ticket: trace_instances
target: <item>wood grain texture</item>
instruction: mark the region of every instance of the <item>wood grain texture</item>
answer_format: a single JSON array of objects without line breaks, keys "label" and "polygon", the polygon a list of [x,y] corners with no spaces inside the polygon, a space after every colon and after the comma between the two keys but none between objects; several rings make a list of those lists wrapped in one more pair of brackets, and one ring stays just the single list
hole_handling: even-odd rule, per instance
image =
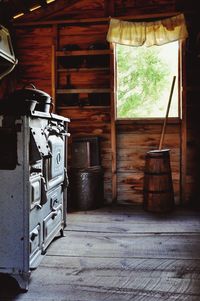
[{"label": "wood grain texture", "polygon": [[52,37],[52,29],[48,27],[40,28],[32,28],[20,29],[16,29],[16,34],[17,38],[16,41],[17,53],[17,57],[19,61],[17,68],[18,72],[17,83],[18,88],[22,88],[26,84],[30,82],[34,84],[37,88],[45,91],[51,95],[52,90],[51,83],[51,73]]},{"label": "wood grain texture", "polygon": [[[97,135],[102,137],[104,141],[102,148],[102,165],[107,172],[109,168],[113,168],[113,181],[120,186],[113,185],[113,193],[116,199],[116,190],[118,193],[118,201],[130,200],[136,203],[142,203],[143,197],[142,192],[143,178],[142,174],[144,166],[144,157],[147,150],[158,146],[161,129],[161,125],[144,125],[137,124],[117,126],[118,135],[117,136],[117,146],[116,153],[112,152],[111,156],[104,156],[105,151],[107,153],[114,149],[111,145],[114,145],[113,138],[116,134],[109,135],[109,131],[115,127],[114,122],[114,106],[112,110],[108,109],[89,109],[83,107],[81,108],[71,108],[68,110],[64,108],[59,108],[58,113],[71,118],[70,131],[72,136]],[[90,45],[97,43],[101,43],[108,47],[106,44],[106,36],[108,24],[92,24],[87,24],[59,25],[57,46],[59,50],[72,44],[76,44],[81,49],[88,49]],[[46,79],[41,79],[41,74],[39,71],[37,62],[30,65],[30,62],[35,54],[34,51],[38,51],[35,39],[38,34],[43,37],[46,45],[49,43],[49,35],[53,34],[53,30],[47,27],[42,29],[41,33],[39,33],[39,28],[28,29],[28,31],[19,28],[19,32],[23,34],[27,45],[33,45],[33,54],[29,54],[25,46],[21,48],[21,52],[24,57],[23,67],[26,78],[42,85],[46,90],[47,88],[46,80],[49,76],[47,67],[43,67],[43,73]],[[101,87],[109,87],[110,83],[110,75],[108,71],[92,71],[86,70],[85,74],[75,71],[70,72],[70,76],[71,84],[76,88],[85,86],[91,89]],[[180,125],[169,125],[167,128],[166,141],[166,147],[174,147],[172,162],[172,169],[178,180],[179,166],[179,143],[178,134]],[[58,74],[58,82],[61,88],[66,88],[67,82],[67,71]],[[48,52],[43,51],[44,46],[40,41],[41,46],[38,55],[38,62],[42,61],[48,63]],[[110,193],[109,182],[111,186],[110,180],[105,182],[105,198],[109,201],[108,191]],[[127,184],[133,172],[136,173],[133,177],[137,178],[136,184]],[[116,179],[123,171],[125,179],[122,181]],[[117,160],[115,164],[115,169],[111,163],[117,154]],[[100,5],[100,3],[95,2],[91,8]],[[71,8],[77,5],[73,2]],[[35,36],[32,40],[30,35]],[[127,7],[131,6],[129,1]],[[112,126],[109,125],[112,119]],[[178,190],[175,195],[178,197]],[[42,66],[46,66],[43,62]]]},{"label": "wood grain texture", "polygon": [[144,212],[140,207],[126,206],[113,206],[91,211],[83,211],[68,213],[67,220],[68,225],[65,231],[65,237],[54,240],[48,249],[46,255],[38,268],[32,272],[29,290],[26,294],[20,294],[11,289],[7,283],[3,288],[0,282],[0,300],[5,301],[15,300],[22,301],[69,301],[84,301],[88,300],[99,301],[107,300],[112,301],[120,300],[125,301],[172,301],[176,300],[187,301],[199,301],[200,295],[200,220],[198,212],[181,210],[174,211],[170,214],[155,214]]},{"label": "wood grain texture", "polygon": [[82,16],[93,17],[100,17],[104,16],[104,5],[103,0],[83,0],[79,1],[75,0],[71,0],[66,3],[66,1],[65,0],[61,0],[58,2],[52,3],[44,8],[45,9],[39,9],[34,11],[30,14],[25,14],[24,18],[23,16],[23,21],[34,21],[55,20],[60,18],[65,19],[65,18],[69,19],[72,18],[78,19]]},{"label": "wood grain texture", "polygon": [[[118,201],[130,201],[137,204],[143,202],[143,182],[146,153],[151,150],[159,148],[158,147],[161,130],[161,125],[157,124],[138,124],[131,123],[127,124],[118,124],[117,129],[118,129],[117,142],[117,165],[118,187]],[[180,196],[179,178],[180,170],[180,136],[179,138],[180,128],[179,124],[170,124],[167,128],[167,132],[166,132],[164,148],[170,149],[170,160],[173,182],[176,203],[179,202]]]},{"label": "wood grain texture", "polygon": [[[70,72],[70,83],[73,87],[74,88],[88,87],[93,88],[109,88],[109,72],[107,71],[99,71],[87,70],[87,71],[83,73],[84,72],[74,72]],[[67,87],[68,89],[66,77],[67,78],[66,74],[62,73],[61,72],[58,79],[59,83],[59,87],[61,87],[67,89]]]},{"label": "wood grain texture", "polygon": [[[19,61],[16,74],[17,87],[21,87],[28,82],[32,82],[39,88],[51,94],[51,49],[53,30],[52,24],[58,23],[59,33],[58,49],[62,50],[63,48],[72,44],[78,45],[80,49],[86,50],[95,43],[102,43],[109,47],[106,41],[106,37],[109,21],[108,15],[125,20],[133,20],[165,17],[174,15],[180,12],[184,12],[189,33],[186,45],[186,56],[185,77],[187,81],[183,83],[184,101],[184,110],[183,115],[185,123],[181,130],[184,135],[184,143],[179,138],[181,123],[167,126],[167,133],[164,147],[168,147],[173,150],[172,161],[172,171],[176,178],[176,196],[180,195],[180,190],[177,183],[180,179],[185,183],[182,187],[186,193],[185,203],[193,204],[200,207],[197,197],[200,193],[199,184],[200,180],[199,157],[200,149],[198,139],[200,129],[199,122],[199,67],[198,48],[199,18],[198,1],[162,0],[134,1],[130,0],[126,1],[118,0],[114,1],[94,0],[71,0],[67,2],[63,0],[58,0],[41,10],[37,10],[25,16],[21,21],[29,21],[29,26],[24,25],[15,28],[15,51]],[[139,173],[143,170],[143,159],[145,147],[150,150],[158,146],[161,129],[161,124],[133,124],[117,125],[117,157],[118,173],[127,172],[125,176],[132,172],[132,168]],[[85,125],[88,117],[88,109],[74,109],[72,115],[79,124],[79,128],[72,119],[72,132],[77,135],[79,130],[81,135],[88,134],[104,134],[104,129],[99,125],[95,128],[89,123],[87,130]],[[72,78],[75,85],[88,83],[91,78],[91,88],[95,85],[100,86],[108,83],[109,77],[108,72],[99,71],[96,77],[88,73],[85,77],[73,74]],[[128,200],[142,203],[142,193],[134,193],[138,197],[134,199],[131,188],[127,190],[127,194],[122,196],[123,186],[118,189],[118,200]],[[110,122],[111,110],[106,113],[103,109],[96,114],[92,111],[91,119],[95,124],[102,120]],[[103,157],[105,152],[109,153],[111,145],[108,137],[107,144],[102,151]],[[58,110],[59,113],[68,117],[66,110]],[[135,166],[131,159],[131,153],[132,149],[135,160]],[[65,82],[64,74],[60,75],[64,86]],[[180,170],[180,162],[182,155],[186,158],[182,161]],[[178,151],[181,143],[183,152]],[[107,159],[103,159],[108,169]],[[37,22],[48,22],[42,25]],[[126,153],[129,160],[125,161]],[[32,21],[36,21],[35,26]],[[142,185],[142,179],[139,184]]]},{"label": "wood grain texture", "polygon": [[146,13],[150,14],[155,12],[160,12],[160,13],[167,10],[168,11],[173,11],[175,7],[175,0],[169,0],[171,1],[163,0],[158,0],[154,1],[150,0],[146,1],[145,0],[139,1],[133,1],[129,0],[125,2],[125,1],[118,0],[117,2],[116,0],[116,14],[119,15],[129,14],[138,15]]},{"label": "wood grain texture", "polygon": [[[69,117],[71,120],[69,127],[69,131],[71,134],[71,139],[69,140],[69,153],[70,155],[71,144],[71,140],[73,137],[82,136],[96,136],[100,137],[101,161],[104,173],[104,197],[109,203],[112,199],[111,188],[111,153],[110,124],[110,108],[98,108],[88,109],[83,107],[75,108],[71,107],[70,109],[64,108],[59,110],[59,114]],[[71,163],[69,159],[69,166]]]}]

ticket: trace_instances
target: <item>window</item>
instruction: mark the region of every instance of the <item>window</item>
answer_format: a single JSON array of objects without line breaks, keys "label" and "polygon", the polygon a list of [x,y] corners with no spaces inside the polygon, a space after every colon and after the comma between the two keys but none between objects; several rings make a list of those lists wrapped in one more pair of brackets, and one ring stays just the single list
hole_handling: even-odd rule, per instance
[{"label": "window", "polygon": [[169,117],[179,117],[179,110],[178,75],[179,66],[178,62],[179,42],[177,42],[169,43],[159,46],[154,46],[150,47],[142,46],[137,47],[115,44],[116,50],[116,59],[117,69],[116,67],[117,96],[116,103],[117,119],[152,118],[163,118],[165,117],[171,86],[174,74],[176,77],[176,81],[169,114]]}]

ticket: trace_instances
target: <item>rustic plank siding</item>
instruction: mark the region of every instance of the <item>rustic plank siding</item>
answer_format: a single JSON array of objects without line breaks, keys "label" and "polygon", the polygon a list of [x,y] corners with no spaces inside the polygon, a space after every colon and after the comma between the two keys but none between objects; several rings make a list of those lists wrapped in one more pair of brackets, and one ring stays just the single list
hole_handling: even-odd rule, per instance
[{"label": "rustic plank siding", "polygon": [[51,53],[52,35],[52,31],[51,27],[34,28],[30,27],[32,28],[18,29],[16,31],[16,55],[19,61],[17,68],[18,70],[18,88],[22,87],[28,83],[33,83],[37,88],[45,91],[51,95]]},{"label": "rustic plank siding", "polygon": [[[196,195],[200,195],[200,175],[199,160],[200,146],[198,137],[200,132],[199,113],[200,107],[199,103],[200,65],[198,39],[200,30],[199,19],[198,1],[174,0],[123,1],[117,0],[108,9],[108,3],[102,0],[90,0],[70,1],[70,3],[60,0],[49,6],[44,10],[38,10],[24,17],[23,21],[68,20],[78,20],[73,24],[58,25],[59,40],[58,45],[60,50],[70,45],[76,44],[81,49],[88,49],[92,44],[99,43],[109,46],[106,41],[108,22],[79,23],[78,19],[101,18],[108,14],[108,10],[112,9],[113,17],[122,16],[138,16],[156,14],[164,12],[171,13],[184,12],[189,33],[189,38],[186,43],[186,73],[187,85],[186,89],[187,103],[187,170],[186,203],[195,203],[199,207]],[[137,122],[124,125],[117,125],[117,154],[118,200],[123,201],[128,200],[134,203],[142,203],[142,190],[145,153],[149,150],[157,148],[161,131],[161,124],[146,124]],[[51,94],[51,48],[54,29],[50,26],[38,26],[16,27],[16,54],[19,60],[17,71],[18,87],[30,81],[39,88]],[[96,135],[102,137],[102,162],[107,174],[111,166],[110,119],[110,112],[109,108],[88,109],[82,106],[82,108],[58,109],[58,113],[71,118],[70,132],[74,135]],[[180,142],[179,133],[182,125],[174,123],[167,126],[167,133],[165,139],[164,148],[171,148],[171,162],[175,191],[175,196],[177,203],[179,197],[180,159],[181,155],[179,150]],[[71,82],[76,87],[91,85],[89,87],[109,87],[109,71],[104,70],[95,73],[87,72],[72,71]],[[107,201],[111,201],[111,173],[105,182],[106,192],[105,196]],[[66,87],[66,73],[59,72],[61,86]],[[127,184],[132,177],[135,185]],[[87,96],[83,93],[82,99]]]},{"label": "rustic plank siding", "polygon": [[134,15],[139,15],[147,13],[163,12],[168,11],[173,11],[175,7],[175,1],[173,0],[167,1],[169,0],[158,0],[154,1],[150,0],[146,1],[145,0],[139,1],[130,1],[132,0],[125,1],[117,0],[115,5],[115,9],[116,15],[122,16],[120,15],[128,15],[126,14]]},{"label": "rustic plank siding", "polygon": [[[118,123],[117,148],[117,167],[118,189],[118,200],[131,202],[139,204],[143,203],[143,185],[145,161],[145,157],[147,152],[153,149],[157,149],[158,147],[160,137],[162,128],[162,124],[123,124]],[[180,172],[180,139],[179,135],[180,127],[178,124],[169,124],[167,127],[163,148],[167,148],[171,149],[170,154],[170,158],[175,198],[176,202],[179,202],[180,196],[179,194],[180,188],[179,176]]]},{"label": "rustic plank siding", "polygon": [[25,21],[30,21],[50,20],[54,19],[55,20],[60,18],[63,19],[79,19],[83,17],[83,16],[92,18],[96,17],[100,17],[104,16],[104,1],[102,0],[80,0],[82,1],[72,0],[66,2],[66,0],[59,0],[53,5],[49,5],[43,10],[37,10],[31,13],[31,15],[27,15],[22,19]]},{"label": "rustic plank siding", "polygon": [[[189,33],[189,38],[186,45],[186,70],[187,88],[186,92],[187,98],[187,144],[188,148],[187,152],[187,180],[187,200],[192,204],[200,208],[199,202],[196,197],[196,196],[200,194],[200,189],[199,185],[200,179],[199,156],[200,152],[199,135],[200,131],[199,116],[200,105],[199,104],[199,99],[200,91],[199,86],[200,82],[199,71],[200,61],[198,57],[199,49],[197,41],[200,30],[199,18],[200,16],[199,10],[197,8],[196,14],[191,14],[186,15],[186,19],[188,27]],[[190,10],[193,5],[194,9],[196,4],[195,4],[193,0],[191,3],[184,2],[185,6]],[[179,6],[181,3],[179,0]]]},{"label": "rustic plank siding", "polygon": [[[89,86],[91,88],[109,88],[109,73],[104,71],[92,71],[88,70],[85,72],[73,72],[75,71],[70,72],[70,84],[73,85],[73,88],[82,88],[87,87]],[[59,74],[59,78],[60,86],[65,87],[67,87],[67,73],[62,72],[62,73]]]},{"label": "rustic plank siding", "polygon": [[106,45],[108,45],[106,41],[106,36],[108,28],[108,24],[95,24],[89,24],[80,26],[74,25],[67,25],[60,27],[59,32],[60,37],[59,40],[59,48],[61,49],[66,45],[73,44],[77,45],[82,49],[86,49],[94,43],[102,43]]},{"label": "rustic plank siding", "polygon": [[[78,136],[85,136],[87,137],[91,135],[100,137],[101,159],[102,166],[104,171],[104,196],[107,201],[111,199],[111,172],[110,174],[111,166],[111,161],[110,150],[111,146],[110,141],[110,113],[109,108],[102,108],[96,109],[98,108],[89,109],[82,107],[74,109],[72,108],[68,109],[60,108],[58,112],[62,115],[69,117],[72,120],[69,126],[69,130],[71,134],[71,138]],[[69,145],[69,158],[71,153],[71,142]],[[68,164],[71,165],[70,159]],[[105,158],[104,154],[108,154]]]}]

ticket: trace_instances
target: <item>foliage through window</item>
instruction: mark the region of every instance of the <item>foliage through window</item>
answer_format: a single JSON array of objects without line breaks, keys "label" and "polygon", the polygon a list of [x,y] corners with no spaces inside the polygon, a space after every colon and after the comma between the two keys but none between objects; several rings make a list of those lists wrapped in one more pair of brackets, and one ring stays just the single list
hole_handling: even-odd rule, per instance
[{"label": "foliage through window", "polygon": [[116,44],[117,78],[117,119],[140,118],[163,118],[165,115],[171,87],[174,74],[177,77],[174,91],[170,110],[169,117],[178,117],[178,55],[178,41],[160,46],[144,47],[146,46],[137,47],[127,46]]}]

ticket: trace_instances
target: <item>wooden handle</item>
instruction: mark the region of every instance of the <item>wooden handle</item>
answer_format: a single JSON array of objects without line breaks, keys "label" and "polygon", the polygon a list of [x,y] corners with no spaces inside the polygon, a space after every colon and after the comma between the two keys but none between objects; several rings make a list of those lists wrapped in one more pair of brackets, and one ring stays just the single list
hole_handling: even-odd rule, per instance
[{"label": "wooden handle", "polygon": [[173,93],[176,77],[175,75],[173,78],[173,79],[172,83],[171,88],[168,104],[166,114],[163,125],[162,130],[159,146],[159,150],[163,149],[162,148],[163,143],[164,139],[165,132],[168,116],[171,103]]}]

